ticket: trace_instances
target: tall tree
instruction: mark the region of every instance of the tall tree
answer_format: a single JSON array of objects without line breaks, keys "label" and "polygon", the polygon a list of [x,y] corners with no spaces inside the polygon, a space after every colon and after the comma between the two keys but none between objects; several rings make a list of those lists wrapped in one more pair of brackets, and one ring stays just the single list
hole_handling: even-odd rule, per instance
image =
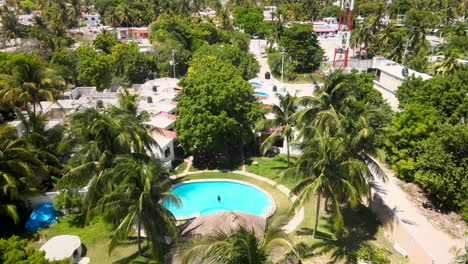
[{"label": "tall tree", "polygon": [[18,208],[20,204],[19,199],[20,194],[34,193],[38,191],[37,186],[36,175],[44,174],[47,171],[41,162],[34,154],[34,150],[29,148],[26,142],[23,138],[18,138],[16,134],[16,129],[8,125],[0,125],[0,199],[0,214],[5,221],[5,226],[2,226],[2,231],[7,231],[15,225],[19,224],[20,220],[20,216],[18,212]]},{"label": "tall tree", "polygon": [[116,220],[117,227],[112,236],[109,248],[109,252],[113,251],[119,242],[126,240],[132,231],[133,233],[135,222],[137,226],[138,246],[140,256],[141,254],[141,228],[143,228],[148,240],[151,244],[151,248],[156,258],[162,261],[164,258],[164,254],[168,247],[165,238],[167,236],[175,239],[177,234],[174,217],[169,210],[164,207],[160,201],[164,199],[178,205],[180,202],[179,198],[175,195],[166,191],[172,183],[168,182],[162,183],[165,173],[159,160],[142,155],[123,155],[117,157],[115,161],[115,166],[105,174],[105,178],[114,183],[114,187],[111,192],[103,194],[102,198],[97,203],[94,211],[98,213],[103,213]]},{"label": "tall tree", "polygon": [[0,75],[0,94],[2,97],[2,101],[10,103],[19,106],[24,106],[28,103],[31,103],[34,113],[36,113],[36,106],[42,107],[39,102],[45,100],[52,101],[58,94],[59,90],[65,86],[64,80],[59,76],[55,74],[55,71],[47,67],[45,63],[33,55],[24,53],[13,56],[6,64],[7,74]]},{"label": "tall tree", "polygon": [[262,120],[257,123],[256,128],[257,130],[273,129],[274,130],[262,144],[261,147],[261,151],[264,155],[268,150],[269,148],[279,140],[286,140],[287,155],[288,169],[290,166],[290,144],[294,137],[294,128],[296,124],[295,112],[296,112],[298,107],[296,102],[297,98],[296,96],[293,96],[289,94],[283,95],[278,94],[279,104],[274,104],[268,114],[273,114],[273,118],[269,119],[267,118]]},{"label": "tall tree", "polygon": [[69,138],[62,143],[61,149],[65,150],[69,150],[78,145],[81,147],[69,160],[70,169],[59,182],[58,188],[83,186],[89,183],[89,188],[85,200],[86,209],[92,208],[94,204],[102,195],[102,186],[106,186],[105,179],[106,172],[114,166],[114,159],[119,155],[123,155],[133,153],[151,153],[158,148],[148,129],[142,125],[135,114],[129,111],[128,104],[124,104],[121,97],[121,107],[117,110],[114,108],[107,109],[89,108],[82,112],[75,113],[70,117]]},{"label": "tall tree", "polygon": [[218,61],[211,57],[205,57],[204,61],[200,61],[190,69],[188,77],[182,80],[180,84],[184,88],[178,102],[178,113],[181,117],[176,120],[175,128],[178,133],[182,147],[187,151],[195,153],[197,157],[204,156],[213,157],[219,154],[228,154],[233,147],[240,147],[251,140],[253,127],[260,113],[260,106],[252,95],[253,91],[250,84],[237,74],[235,68],[226,62]]}]

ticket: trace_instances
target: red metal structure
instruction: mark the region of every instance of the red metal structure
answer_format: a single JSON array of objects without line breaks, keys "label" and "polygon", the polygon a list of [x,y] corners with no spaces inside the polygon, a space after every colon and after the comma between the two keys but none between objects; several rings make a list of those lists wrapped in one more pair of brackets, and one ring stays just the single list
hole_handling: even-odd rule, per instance
[{"label": "red metal structure", "polygon": [[335,48],[333,64],[333,67],[337,67],[346,68],[348,63],[348,55],[349,51],[351,34],[352,26],[353,21],[352,21],[354,5],[354,0],[341,0],[341,7],[338,25],[338,32],[337,39],[338,43],[337,48]]}]

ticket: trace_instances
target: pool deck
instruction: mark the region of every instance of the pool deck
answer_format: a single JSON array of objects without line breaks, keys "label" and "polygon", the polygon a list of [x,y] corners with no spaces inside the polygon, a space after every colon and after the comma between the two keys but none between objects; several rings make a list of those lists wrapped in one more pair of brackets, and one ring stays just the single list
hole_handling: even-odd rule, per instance
[{"label": "pool deck", "polygon": [[[295,201],[297,198],[297,196],[291,194],[291,192],[286,186],[279,184],[272,180],[265,177],[244,171],[229,171],[232,173],[239,174],[245,176],[267,183],[271,185],[290,198],[291,201]],[[296,210],[294,215],[292,219],[282,228],[286,233],[290,233],[296,230],[303,220],[304,218],[304,207],[299,208],[301,209]],[[180,178],[190,175],[195,174],[210,172],[222,172],[219,170],[211,170],[193,171],[189,171],[188,170],[176,175],[170,176],[170,178],[174,180]],[[249,184],[244,182],[240,182],[257,188],[259,188],[254,185]],[[207,181],[213,181],[213,179],[207,179]],[[234,180],[227,180],[230,181],[236,181]],[[266,193],[271,196],[267,191]]]}]

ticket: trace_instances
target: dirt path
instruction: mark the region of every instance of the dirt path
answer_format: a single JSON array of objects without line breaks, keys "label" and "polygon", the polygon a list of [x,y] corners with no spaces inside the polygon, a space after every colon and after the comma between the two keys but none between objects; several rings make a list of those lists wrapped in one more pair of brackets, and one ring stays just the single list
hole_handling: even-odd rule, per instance
[{"label": "dirt path", "polygon": [[424,248],[433,258],[436,264],[441,264],[450,263],[454,256],[451,250],[453,247],[460,248],[464,248],[466,240],[453,238],[448,234],[440,230],[433,225],[429,221],[425,216],[421,214],[417,207],[407,199],[407,195],[397,184],[398,180],[392,171],[381,164],[380,165],[384,170],[388,178],[385,183],[381,180],[377,180],[375,189],[390,208],[392,208],[395,213],[400,219],[404,226],[415,240],[419,242]]}]

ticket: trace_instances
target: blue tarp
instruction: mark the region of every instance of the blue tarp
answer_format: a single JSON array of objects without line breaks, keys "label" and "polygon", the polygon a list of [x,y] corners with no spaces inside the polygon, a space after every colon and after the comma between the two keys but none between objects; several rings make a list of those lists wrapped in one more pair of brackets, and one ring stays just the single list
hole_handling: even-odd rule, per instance
[{"label": "blue tarp", "polygon": [[27,222],[26,221],[25,227],[27,230],[32,232],[46,227],[51,224],[57,221],[57,217],[59,214],[54,208],[51,204],[44,203],[37,206],[33,212],[31,213],[30,217]]}]

